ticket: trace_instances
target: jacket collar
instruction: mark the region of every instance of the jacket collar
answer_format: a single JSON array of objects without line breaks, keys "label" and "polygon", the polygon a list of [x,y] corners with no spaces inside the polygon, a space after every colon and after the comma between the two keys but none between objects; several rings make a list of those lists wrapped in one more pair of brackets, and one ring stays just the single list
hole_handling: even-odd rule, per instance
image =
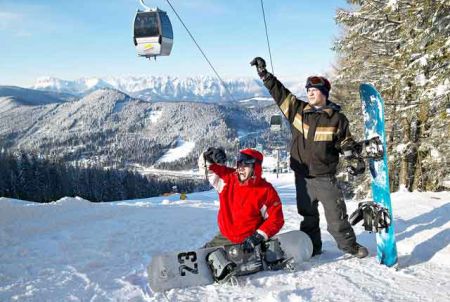
[{"label": "jacket collar", "polygon": [[337,104],[331,101],[327,100],[327,101],[326,105],[322,108],[316,109],[308,104],[305,106],[304,111],[306,113],[312,113],[316,112],[319,113],[323,112],[327,113],[330,118],[334,112],[339,112],[341,109],[340,105]]}]

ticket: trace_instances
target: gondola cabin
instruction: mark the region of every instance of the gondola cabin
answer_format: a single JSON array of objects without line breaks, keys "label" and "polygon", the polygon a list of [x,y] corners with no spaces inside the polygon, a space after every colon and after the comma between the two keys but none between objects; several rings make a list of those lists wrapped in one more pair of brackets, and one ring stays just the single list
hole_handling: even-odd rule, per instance
[{"label": "gondola cabin", "polygon": [[171,53],[173,42],[173,35],[172,26],[168,16],[165,12],[157,8],[150,10],[142,11],[138,10],[134,20],[134,44],[136,47],[138,55],[149,58],[159,56],[167,56]]},{"label": "gondola cabin", "polygon": [[280,115],[273,115],[271,116],[270,125],[270,130],[276,132],[281,131],[282,125],[282,116]]}]

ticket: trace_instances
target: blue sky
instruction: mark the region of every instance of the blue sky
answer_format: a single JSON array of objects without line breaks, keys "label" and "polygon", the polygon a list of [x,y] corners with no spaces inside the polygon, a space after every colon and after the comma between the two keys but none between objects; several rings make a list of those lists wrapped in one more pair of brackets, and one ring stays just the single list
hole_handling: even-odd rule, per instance
[{"label": "blue sky", "polygon": [[[174,45],[171,56],[150,61],[137,56],[132,41],[132,23],[136,10],[141,7],[138,0],[40,0],[0,0],[0,85],[31,86],[39,76],[51,76],[71,80],[82,77],[101,76],[137,76],[168,75],[179,76],[214,75],[209,67],[165,0],[147,1],[148,6],[156,6],[168,12],[174,31]],[[257,55],[269,59],[260,4],[260,0],[170,0],[222,77],[226,78],[255,76],[255,72],[249,65],[249,61]],[[344,0],[264,0],[275,73],[281,77],[303,77],[310,74],[324,74],[334,61],[334,54],[330,49],[334,40],[340,33],[334,19],[336,9],[348,6]]]}]

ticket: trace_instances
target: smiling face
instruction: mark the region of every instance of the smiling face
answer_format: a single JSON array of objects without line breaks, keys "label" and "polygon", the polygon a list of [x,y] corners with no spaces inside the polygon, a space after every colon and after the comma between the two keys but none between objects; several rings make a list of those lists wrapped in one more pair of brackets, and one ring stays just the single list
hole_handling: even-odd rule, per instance
[{"label": "smiling face", "polygon": [[250,178],[253,174],[254,168],[254,164],[246,164],[242,162],[238,162],[237,166],[237,170],[239,179],[240,182],[244,182]]},{"label": "smiling face", "polygon": [[311,106],[322,107],[326,105],[326,97],[319,89],[312,87],[311,87],[307,89],[307,95],[309,103]]}]

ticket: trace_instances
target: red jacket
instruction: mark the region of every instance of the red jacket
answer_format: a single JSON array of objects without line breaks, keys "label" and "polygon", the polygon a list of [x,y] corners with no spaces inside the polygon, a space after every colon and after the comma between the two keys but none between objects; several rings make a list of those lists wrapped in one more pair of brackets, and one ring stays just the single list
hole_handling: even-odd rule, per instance
[{"label": "red jacket", "polygon": [[284,220],[280,198],[271,184],[261,177],[262,171],[261,163],[255,163],[254,176],[240,184],[236,170],[228,167],[216,164],[211,164],[208,169],[208,177],[211,183],[219,193],[220,206],[218,216],[218,223],[220,231],[224,236],[234,243],[240,243],[257,230],[267,239],[273,236],[281,229],[284,224]]}]

